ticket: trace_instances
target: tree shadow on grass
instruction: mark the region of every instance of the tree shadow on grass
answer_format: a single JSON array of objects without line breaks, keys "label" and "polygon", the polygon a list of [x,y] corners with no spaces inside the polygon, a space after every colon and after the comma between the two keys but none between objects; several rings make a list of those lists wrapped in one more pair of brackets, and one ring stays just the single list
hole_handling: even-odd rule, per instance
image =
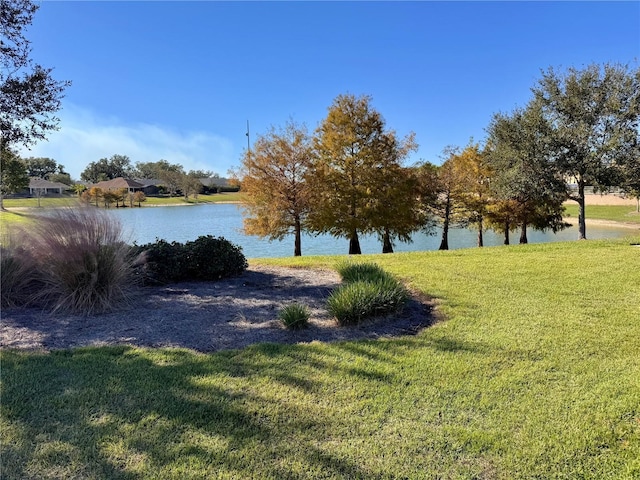
[{"label": "tree shadow on grass", "polygon": [[[297,478],[287,474],[287,463],[337,477],[361,478],[366,476],[357,464],[321,451],[315,442],[332,437],[333,419],[325,417],[321,411],[263,394],[266,390],[254,390],[249,386],[262,378],[259,365],[250,369],[233,355],[208,356],[182,350],[141,351],[125,347],[79,349],[43,354],[3,352],[3,385],[1,410],[5,425],[2,446],[2,478],[44,478],[49,476],[111,479],[158,478],[181,471],[204,478],[227,474],[239,478]],[[248,376],[237,375],[244,368]],[[283,460],[283,451],[292,458]]]}]

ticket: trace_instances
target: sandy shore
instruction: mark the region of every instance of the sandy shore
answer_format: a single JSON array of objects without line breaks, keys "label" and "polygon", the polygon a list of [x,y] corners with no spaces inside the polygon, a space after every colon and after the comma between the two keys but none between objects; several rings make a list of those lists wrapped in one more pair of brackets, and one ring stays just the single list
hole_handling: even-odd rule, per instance
[{"label": "sandy shore", "polygon": [[627,198],[614,194],[586,194],[585,197],[585,205],[608,205],[613,206],[620,205],[624,205],[637,206],[637,200],[632,198]]},{"label": "sandy shore", "polygon": [[[603,195],[597,194],[589,194],[585,196],[585,206],[631,206],[635,207],[637,203],[635,199],[628,198],[624,198],[614,194],[607,194]],[[589,218],[589,212],[587,208],[587,213],[586,224],[596,226],[618,228],[627,228],[633,230],[640,230],[640,223],[626,222],[622,222],[600,219],[593,219]],[[575,217],[567,217],[564,220],[572,225],[577,226],[579,220]],[[569,201],[566,204],[578,205],[573,201]],[[638,213],[638,218],[640,221],[640,213]]]}]

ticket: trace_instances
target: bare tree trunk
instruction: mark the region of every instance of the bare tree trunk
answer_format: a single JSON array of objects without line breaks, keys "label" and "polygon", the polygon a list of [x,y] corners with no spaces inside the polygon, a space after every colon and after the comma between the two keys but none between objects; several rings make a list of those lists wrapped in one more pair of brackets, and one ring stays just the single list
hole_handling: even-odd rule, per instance
[{"label": "bare tree trunk", "polygon": [[519,244],[526,244],[528,243],[527,232],[527,223],[525,222],[523,222],[521,226],[521,231]]},{"label": "bare tree trunk", "polygon": [[[6,209],[3,202],[4,200],[4,195],[2,187],[2,181],[0,178],[0,211],[6,211]],[[4,134],[0,135],[0,154],[4,153],[5,147]]]},{"label": "bare tree trunk", "polygon": [[448,241],[448,234],[450,217],[451,205],[450,199],[448,196],[445,206],[445,213],[444,217],[442,237],[440,245],[439,250],[449,250]]},{"label": "bare tree trunk", "polygon": [[[354,227],[351,233],[349,247],[349,255],[354,254],[361,254],[361,249],[358,236],[357,229]],[[350,216],[353,220],[357,218],[356,211],[357,213],[357,206],[356,199],[352,194],[350,202]],[[351,175],[351,184],[352,188],[355,188],[356,183],[353,175]]]},{"label": "bare tree trunk", "polygon": [[357,231],[358,230],[354,229],[351,234],[350,238],[349,247],[349,254],[361,254],[361,250],[358,236]]},{"label": "bare tree trunk", "polygon": [[579,205],[579,240],[586,239],[585,202],[585,192],[584,194],[585,182],[581,177],[578,181],[578,196],[577,201]]},{"label": "bare tree trunk", "polygon": [[386,227],[383,236],[383,246],[382,253],[393,253],[393,247],[389,230]]},{"label": "bare tree trunk", "polygon": [[483,222],[481,218],[478,223],[478,247],[483,247]]},{"label": "bare tree trunk", "polygon": [[294,256],[300,256],[302,255],[301,250],[301,223],[299,217],[295,217],[295,229],[294,252]]},{"label": "bare tree trunk", "polygon": [[510,243],[510,223],[509,221],[505,221],[504,228],[504,245],[509,245]]},{"label": "bare tree trunk", "polygon": [[[0,211],[6,211],[6,209],[3,202],[4,200],[4,194],[2,188],[0,188]],[[0,135],[0,154],[5,151],[5,143],[4,134]],[[1,179],[0,181],[0,185],[2,183]]]}]

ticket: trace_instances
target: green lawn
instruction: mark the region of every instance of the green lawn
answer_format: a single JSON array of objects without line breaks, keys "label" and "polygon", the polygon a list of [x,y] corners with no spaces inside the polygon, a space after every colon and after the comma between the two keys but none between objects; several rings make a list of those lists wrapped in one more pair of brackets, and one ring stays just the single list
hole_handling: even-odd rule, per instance
[{"label": "green lawn", "polygon": [[42,208],[59,207],[76,206],[80,204],[79,199],[75,196],[67,196],[63,197],[44,197],[40,198],[40,207],[38,205],[38,198],[7,198],[3,199],[3,203],[6,209],[18,208]]},{"label": "green lawn", "polygon": [[[586,219],[592,219],[605,220],[629,223],[640,224],[640,213],[637,213],[635,206],[617,205],[613,206],[605,205],[586,205]],[[577,221],[579,211],[577,202],[570,202],[565,204],[566,210],[565,215]]]},{"label": "green lawn", "polygon": [[238,192],[225,192],[219,194],[205,195],[203,194],[199,195],[197,201],[192,197],[186,202],[183,196],[171,197],[166,196],[158,197],[147,197],[147,201],[143,203],[143,209],[145,205],[178,205],[187,203],[194,204],[220,203],[229,202],[241,202],[242,194]]},{"label": "green lawn", "polygon": [[[238,202],[242,199],[242,194],[238,192],[223,192],[225,193],[207,195],[199,194],[197,202],[192,196],[186,203],[183,196],[170,197],[168,196],[149,196],[146,201],[142,203],[142,208],[147,205],[172,205],[190,203],[209,203],[232,202]],[[40,199],[40,206],[43,208],[50,207],[75,206],[79,204],[78,198],[73,196],[58,198],[44,197]],[[10,198],[4,200],[4,206],[9,209],[14,208],[38,208],[38,198]]]},{"label": "green lawn", "polygon": [[[2,351],[1,442],[2,478],[199,479],[206,478],[271,479],[348,478],[640,479],[640,246],[639,238],[620,241],[587,241],[448,251],[365,256],[437,300],[441,321],[417,336],[330,344],[266,345],[209,355],[181,349],[86,348],[50,353]],[[335,266],[338,256],[255,260],[253,262],[308,267]]]}]

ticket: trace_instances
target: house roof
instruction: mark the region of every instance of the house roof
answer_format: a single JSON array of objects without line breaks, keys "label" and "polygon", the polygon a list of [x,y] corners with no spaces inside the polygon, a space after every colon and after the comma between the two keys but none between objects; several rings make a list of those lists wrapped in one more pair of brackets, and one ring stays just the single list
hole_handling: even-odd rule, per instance
[{"label": "house roof", "polygon": [[228,179],[220,177],[211,177],[207,178],[199,178],[199,181],[205,186],[210,187],[215,185],[216,186],[228,186]]},{"label": "house roof", "polygon": [[136,178],[135,181],[141,184],[141,186],[145,187],[162,185],[163,181],[159,179],[144,179]]},{"label": "house roof", "polygon": [[120,177],[114,179],[106,181],[99,182],[92,185],[92,187],[97,187],[106,190],[125,188],[143,188],[143,185],[138,182],[134,180]]},{"label": "house roof", "polygon": [[72,188],[67,185],[60,182],[53,182],[43,179],[39,177],[30,177],[29,182],[29,189],[61,189],[66,190]]}]

